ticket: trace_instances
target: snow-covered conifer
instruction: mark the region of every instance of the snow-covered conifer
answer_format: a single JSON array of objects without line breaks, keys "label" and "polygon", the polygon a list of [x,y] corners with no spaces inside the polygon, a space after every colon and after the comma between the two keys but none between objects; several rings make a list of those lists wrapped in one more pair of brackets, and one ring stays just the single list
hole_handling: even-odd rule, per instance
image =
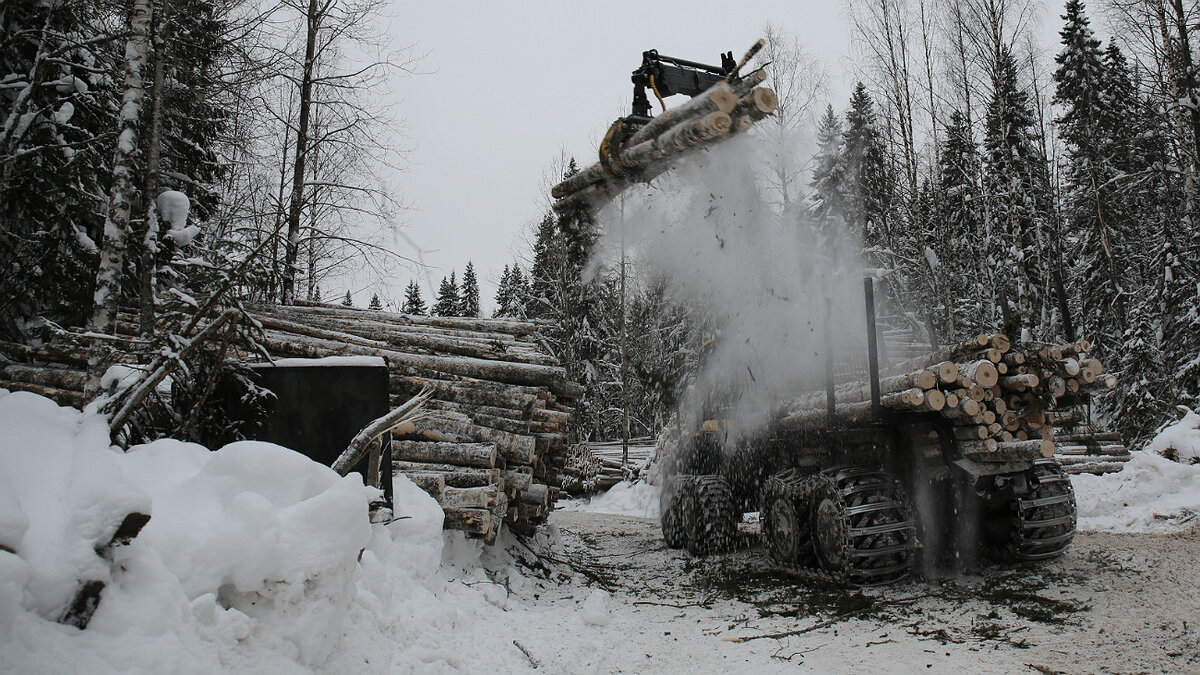
[{"label": "snow-covered conifer", "polygon": [[459,303],[457,315],[467,317],[476,317],[480,316],[479,291],[478,283],[472,262],[468,261],[463,275],[459,293]]},{"label": "snow-covered conifer", "polygon": [[402,313],[417,315],[424,315],[427,310],[426,305],[422,297],[419,285],[415,281],[411,281],[406,288],[404,302],[401,309]]}]

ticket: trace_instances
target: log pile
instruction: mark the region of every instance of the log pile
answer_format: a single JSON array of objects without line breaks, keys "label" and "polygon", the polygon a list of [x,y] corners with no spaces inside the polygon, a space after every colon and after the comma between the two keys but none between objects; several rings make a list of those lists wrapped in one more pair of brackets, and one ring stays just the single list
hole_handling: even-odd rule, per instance
[{"label": "log pile", "polygon": [[[1098,454],[1088,453],[1087,460],[1070,459],[1063,463],[1087,471],[1108,470],[1128,453],[1114,444],[1099,445],[1076,434],[1056,437],[1056,421],[1079,418],[1088,393],[1110,390],[1118,383],[1098,359],[1090,357],[1091,345],[1085,339],[1068,345],[1015,344],[1004,334],[981,335],[956,345],[918,354],[891,364],[880,376],[880,405],[892,411],[933,412],[948,420],[961,456],[979,462],[1004,462],[1054,456],[1061,444],[1063,457],[1083,457],[1079,447],[1096,448]],[[867,423],[875,417],[869,381],[857,379],[835,385],[835,408],[832,415],[827,409],[827,391],[804,392],[781,402],[775,411],[778,426],[784,430],[824,429],[833,424]]]},{"label": "log pile", "polygon": [[602,161],[585,168],[552,188],[553,208],[559,212],[578,207],[595,208],[611,200],[622,191],[637,182],[647,182],[667,170],[673,162],[687,155],[745,132],[755,123],[775,111],[778,104],[775,92],[771,88],[759,86],[766,78],[765,71],[760,69],[730,81],[723,81],[687,102],[661,114],[623,140],[612,135],[601,148]]},{"label": "log pile", "polygon": [[0,388],[16,391],[26,391],[38,394],[50,399],[61,405],[82,409],[86,401],[83,393],[86,380],[87,357],[85,353],[65,346],[46,345],[37,348],[22,344],[0,341]]},{"label": "log pile", "polygon": [[583,496],[606,490],[627,478],[637,478],[653,457],[656,449],[656,439],[652,438],[629,439],[627,453],[621,441],[610,441],[579,443],[571,445],[560,461],[559,474],[562,478],[562,489],[575,496]]},{"label": "log pile", "polygon": [[1060,425],[1058,419],[1054,419],[1056,447],[1056,457],[1067,473],[1072,474],[1088,473],[1096,475],[1121,471],[1132,456],[1124,444],[1120,434],[1102,429],[1089,424],[1071,424]]},{"label": "log pile", "polygon": [[[247,313],[263,328],[260,343],[273,358],[362,355],[383,357],[388,365],[391,406],[398,407],[427,387],[433,392],[419,417],[392,429],[394,472],[405,475],[436,498],[446,512],[445,526],[492,542],[504,522],[517,531],[527,531],[547,518],[565,477],[558,472],[565,465],[567,424],[575,401],[583,388],[567,380],[565,370],[539,346],[536,323],[503,319],[412,316],[329,305],[309,304],[302,306],[250,306]],[[0,341],[0,388],[37,392],[63,405],[82,408],[87,355],[62,345],[35,347]],[[119,315],[118,333],[137,334],[132,315]]]},{"label": "log pile", "polygon": [[427,387],[433,392],[418,418],[391,428],[394,474],[403,475],[438,500],[445,512],[445,526],[491,542],[504,524],[517,531],[528,531],[548,517],[563,480],[558,471],[567,453],[566,425],[582,387],[567,380],[564,369],[539,347],[536,323],[505,319],[412,316],[311,303],[303,306],[252,306],[249,313],[264,328],[261,342],[273,357],[382,356],[390,371],[391,406],[398,406]]}]

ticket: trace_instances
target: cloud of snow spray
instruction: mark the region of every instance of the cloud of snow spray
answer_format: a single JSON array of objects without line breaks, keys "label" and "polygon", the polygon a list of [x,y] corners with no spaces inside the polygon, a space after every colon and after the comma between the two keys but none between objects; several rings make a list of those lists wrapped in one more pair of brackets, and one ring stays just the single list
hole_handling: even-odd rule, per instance
[{"label": "cloud of snow spray", "polygon": [[743,432],[752,432],[765,423],[777,400],[800,391],[824,389],[826,333],[838,357],[857,356],[865,364],[865,322],[861,265],[857,258],[859,243],[848,233],[823,231],[804,216],[793,213],[778,215],[756,185],[756,166],[761,166],[751,138],[740,137],[693,156],[646,187],[632,190],[598,214],[605,237],[601,250],[618,250],[623,239],[627,253],[652,274],[666,275],[678,300],[701,309],[716,325],[716,341],[702,359],[703,365],[682,416],[696,420],[705,401],[720,395]]}]

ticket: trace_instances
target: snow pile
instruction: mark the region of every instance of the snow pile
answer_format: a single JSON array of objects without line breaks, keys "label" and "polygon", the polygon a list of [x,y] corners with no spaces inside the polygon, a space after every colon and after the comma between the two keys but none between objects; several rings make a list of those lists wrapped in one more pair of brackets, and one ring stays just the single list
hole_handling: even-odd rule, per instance
[{"label": "snow pile", "polygon": [[[366,507],[377,491],[363,487],[359,476],[344,478],[292,451],[267,443],[239,442],[212,453],[199,445],[164,439],[123,453],[109,447],[105,422],[28,393],[0,393],[0,522],[0,542],[12,552],[0,551],[0,626],[6,627],[0,644],[7,665],[26,671],[82,672],[179,670],[212,673],[226,666],[224,649],[250,640],[298,664],[313,665],[324,662],[338,642],[354,595],[358,552],[372,537]],[[71,602],[80,581],[105,582],[100,604],[86,632],[55,623]],[[124,516],[132,512],[151,513],[151,520],[131,545],[114,551],[112,564],[94,550],[109,541]]]},{"label": "snow pile", "polygon": [[1103,475],[1080,474],[1072,477],[1078,506],[1079,527],[1083,529],[1125,532],[1163,532],[1175,529],[1181,525],[1190,526],[1196,524],[1196,514],[1200,512],[1200,465],[1180,465],[1151,452],[1135,451],[1122,471]]},{"label": "snow pile", "polygon": [[582,620],[591,626],[605,626],[611,621],[611,613],[609,605],[609,594],[601,589],[594,589],[582,604],[580,610]]},{"label": "snow pile", "polygon": [[[366,507],[377,491],[363,487],[357,474],[344,478],[298,454],[268,443],[240,442],[212,452],[199,445],[164,439],[123,453],[109,446],[106,422],[29,393],[0,391],[0,652],[0,672],[175,673],[266,672],[272,673],[501,672],[528,670],[532,663],[513,641],[530,643],[548,634],[577,636],[539,651],[550,669],[565,670],[603,654],[601,635],[619,603],[604,595],[552,609],[529,607],[529,599],[546,592],[539,581],[520,575],[508,550],[520,548],[506,534],[495,548],[442,529],[443,513],[436,501],[403,477],[396,477],[394,502],[397,520],[370,526]],[[82,579],[106,582],[97,610],[85,631],[57,623]],[[114,550],[111,563],[93,550],[111,539],[116,525],[131,510],[151,514],[152,518],[132,544]],[[553,546],[553,527],[524,548]]]},{"label": "snow pile", "polygon": [[574,510],[658,519],[660,514],[659,507],[661,488],[644,481],[638,481],[632,483],[624,482],[618,483],[604,493],[594,496],[589,500],[570,503],[559,507],[569,510]]},{"label": "snow pile", "polygon": [[1185,414],[1181,420],[1169,426],[1157,435],[1147,446],[1146,450],[1156,453],[1172,460],[1187,464],[1200,464],[1200,415],[1185,407],[1179,406]]}]

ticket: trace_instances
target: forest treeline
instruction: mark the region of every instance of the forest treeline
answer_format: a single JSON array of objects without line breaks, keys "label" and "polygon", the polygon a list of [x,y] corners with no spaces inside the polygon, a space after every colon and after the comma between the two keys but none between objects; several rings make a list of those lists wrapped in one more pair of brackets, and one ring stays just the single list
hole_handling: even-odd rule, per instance
[{"label": "forest treeline", "polygon": [[[1072,0],[1062,7],[1024,0],[875,0],[847,5],[860,83],[847,101],[827,101],[821,63],[781,27],[769,26],[762,56],[780,109],[755,132],[762,150],[760,184],[781,217],[857,236],[865,265],[883,271],[887,292],[916,332],[939,344],[998,328],[1033,341],[1089,338],[1123,384],[1100,408],[1129,437],[1141,440],[1200,394],[1200,233],[1195,225],[1200,164],[1200,87],[1195,42],[1200,10],[1185,0]],[[384,267],[397,256],[383,243],[401,205],[384,176],[400,158],[389,112],[376,97],[390,77],[412,70],[411,52],[377,53],[378,0],[132,0],[87,3],[7,2],[0,13],[0,339],[29,341],[50,325],[111,332],[120,308],[136,307],[142,333],[152,336],[165,310],[200,306],[218,290],[234,300],[288,303],[319,299],[321,281],[353,264]],[[508,266],[495,299],[496,313],[547,320],[546,343],[587,388],[577,435],[609,439],[622,435],[626,409],[632,436],[656,433],[668,421],[712,327],[701,311],[678,300],[669,282],[628,263],[590,266],[600,234],[588,213],[572,212],[544,217],[525,261]],[[445,279],[428,312],[480,313],[473,268],[468,294],[456,278]],[[1039,20],[1059,23],[1061,43],[1046,54],[1033,39]],[[405,309],[428,311],[414,282],[405,294]],[[1102,44],[1092,31],[1093,12],[1117,39]],[[187,194],[189,206],[181,217],[178,199],[163,194]]]},{"label": "forest treeline", "polygon": [[[1084,2],[1071,0],[1061,8],[1060,45],[1052,55],[1042,53],[1032,40],[1042,3],[999,0],[877,0],[849,5],[861,80],[843,107],[825,103],[821,63],[783,30],[769,25],[764,61],[780,100],[779,111],[758,135],[763,149],[759,182],[782,218],[806,222],[832,237],[851,233],[861,244],[861,261],[880,274],[892,304],[902,310],[914,334],[943,345],[996,329],[1025,340],[1059,342],[1087,337],[1123,383],[1096,406],[1096,413],[1138,442],[1175,416],[1177,404],[1195,407],[1200,390],[1200,232],[1196,226],[1200,147],[1200,85],[1193,42],[1200,11],[1181,0],[1104,0],[1098,7],[1119,39],[1103,43],[1096,37]],[[548,215],[538,228],[523,311],[553,321],[555,350],[589,391],[582,432],[604,438],[620,437],[623,409],[632,410],[632,434],[655,433],[670,416],[697,361],[697,350],[714,329],[701,310],[678,300],[667,280],[639,274],[621,294],[623,265],[584,272],[599,235],[587,214]],[[797,141],[815,127],[816,144],[809,153]]]},{"label": "forest treeline", "polygon": [[[0,338],[29,338],[33,318],[109,332],[115,305],[139,307],[143,332],[152,333],[156,310],[178,298],[205,298],[224,279],[233,298],[283,303],[316,298],[323,279],[350,266],[372,265],[383,271],[396,257],[386,236],[401,206],[386,174],[401,159],[393,114],[381,104],[376,92],[415,64],[408,52],[379,52],[382,2],[371,0],[284,0],[262,4],[245,0],[101,0],[97,2],[6,2],[0,10],[0,305]],[[161,222],[158,196],[166,190],[188,195],[188,224]]]}]

